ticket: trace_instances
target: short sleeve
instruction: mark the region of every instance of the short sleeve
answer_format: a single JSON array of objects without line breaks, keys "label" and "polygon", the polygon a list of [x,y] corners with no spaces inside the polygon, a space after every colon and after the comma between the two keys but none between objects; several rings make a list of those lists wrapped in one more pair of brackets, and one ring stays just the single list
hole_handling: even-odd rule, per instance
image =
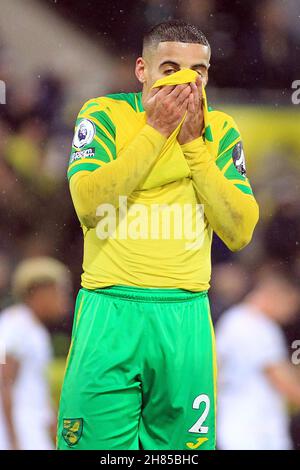
[{"label": "short sleeve", "polygon": [[226,115],[222,128],[219,142],[218,151],[216,162],[217,165],[227,179],[232,181],[236,187],[244,193],[253,195],[251,186],[246,174],[246,164],[243,144],[240,132],[235,122],[232,117]]},{"label": "short sleeve", "polygon": [[67,176],[69,181],[73,174],[83,170],[88,171],[93,171],[116,158],[116,147],[115,143],[116,129],[111,116],[109,107],[103,103],[100,98],[96,98],[85,103],[78,114],[75,126],[74,135],[69,163]]}]

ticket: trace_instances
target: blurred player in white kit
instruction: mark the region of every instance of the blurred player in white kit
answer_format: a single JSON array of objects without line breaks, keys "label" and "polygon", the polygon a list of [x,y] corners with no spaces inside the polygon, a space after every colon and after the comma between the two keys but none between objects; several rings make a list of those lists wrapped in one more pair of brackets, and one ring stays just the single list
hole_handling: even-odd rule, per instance
[{"label": "blurred player in white kit", "polygon": [[25,260],[16,269],[12,283],[13,292],[19,303],[13,305],[0,312],[0,342],[5,352],[5,361],[0,366],[0,450],[49,450],[54,449],[54,439],[56,423],[54,410],[52,408],[46,374],[52,355],[52,348],[49,334],[44,324],[60,321],[67,312],[69,307],[70,276],[66,267],[55,259],[44,257]]},{"label": "blurred player in white kit", "polygon": [[289,323],[298,311],[300,304],[300,291],[295,279],[279,271],[273,271],[264,274],[242,303],[231,308],[224,313],[217,325],[216,332],[219,373],[219,393],[217,430],[217,447],[223,450],[285,450],[292,449],[289,427],[289,419],[286,406],[286,401],[300,407],[300,375],[288,356],[288,351],[284,335],[279,325]]}]

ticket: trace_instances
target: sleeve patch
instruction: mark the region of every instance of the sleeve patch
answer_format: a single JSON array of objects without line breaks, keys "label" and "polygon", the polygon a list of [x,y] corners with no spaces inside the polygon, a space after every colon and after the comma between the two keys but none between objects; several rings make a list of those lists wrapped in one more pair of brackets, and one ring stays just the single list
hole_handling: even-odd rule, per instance
[{"label": "sleeve patch", "polygon": [[233,149],[232,156],[235,167],[240,174],[244,177],[246,177],[246,167],[244,151],[242,142],[240,141],[235,145]]},{"label": "sleeve patch", "polygon": [[75,131],[73,142],[73,147],[77,148],[78,149],[82,148],[82,147],[91,143],[94,137],[96,132],[94,123],[91,120],[87,119],[82,119],[79,123]]}]

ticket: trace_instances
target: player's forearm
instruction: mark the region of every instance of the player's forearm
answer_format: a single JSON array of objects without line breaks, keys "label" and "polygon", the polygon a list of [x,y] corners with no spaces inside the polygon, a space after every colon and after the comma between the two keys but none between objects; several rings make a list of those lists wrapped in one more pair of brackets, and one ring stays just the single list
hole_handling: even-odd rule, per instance
[{"label": "player's forearm", "polygon": [[300,407],[300,380],[295,367],[287,362],[286,362],[268,367],[265,371],[267,377],[271,382],[273,387],[275,387],[291,404],[295,406]]},{"label": "player's forearm", "polygon": [[72,176],[70,183],[70,189],[75,209],[80,220],[87,228],[95,228],[97,221],[97,208],[102,204],[107,203],[112,205],[117,208],[119,204],[119,196],[128,196],[134,191],[147,175],[158,157],[167,139],[157,131],[149,125],[145,125],[138,135],[134,139],[118,156],[117,159],[92,172],[88,172],[82,171]]},{"label": "player's forearm", "polygon": [[283,387],[283,393],[287,400],[293,405],[299,408],[300,408],[300,384],[298,383],[290,383]]},{"label": "player's forearm", "polygon": [[229,180],[220,171],[207,149],[201,137],[181,147],[191,170],[193,182],[195,189],[200,201],[204,206],[204,212],[212,228],[217,234],[232,251],[236,251],[241,249],[249,243],[252,237],[253,231],[258,220],[258,206],[253,196],[242,192]]}]

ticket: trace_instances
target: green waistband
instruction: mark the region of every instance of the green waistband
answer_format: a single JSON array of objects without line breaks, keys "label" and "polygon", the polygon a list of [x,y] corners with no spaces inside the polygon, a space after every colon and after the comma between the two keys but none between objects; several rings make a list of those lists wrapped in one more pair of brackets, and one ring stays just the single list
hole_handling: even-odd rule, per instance
[{"label": "green waistband", "polygon": [[118,285],[117,285],[91,290],[84,288],[81,289],[90,293],[94,293],[117,297],[126,299],[159,302],[157,301],[172,302],[176,302],[180,301],[193,300],[198,298],[207,296],[207,291],[194,292],[183,289],[174,288],[148,288]]}]

